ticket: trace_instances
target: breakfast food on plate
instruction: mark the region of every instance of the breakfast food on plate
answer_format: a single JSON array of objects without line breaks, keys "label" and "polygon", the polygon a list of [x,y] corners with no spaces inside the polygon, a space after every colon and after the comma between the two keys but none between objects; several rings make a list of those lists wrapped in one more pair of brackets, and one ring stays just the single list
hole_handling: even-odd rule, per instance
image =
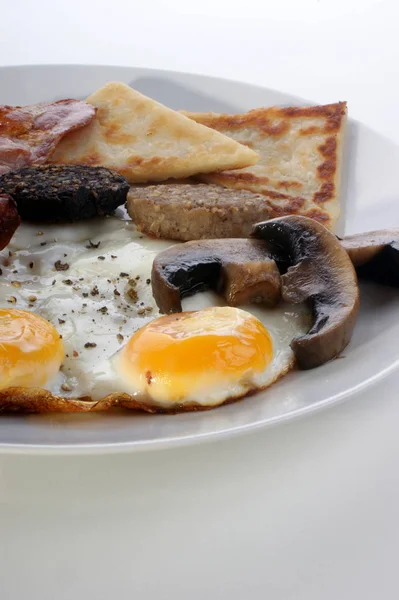
[{"label": "breakfast food on plate", "polygon": [[275,262],[269,254],[266,242],[261,240],[233,239],[195,241],[173,246],[162,252],[154,259],[151,276],[153,296],[157,305],[162,313],[182,312],[182,298],[204,290],[211,289],[221,294],[229,305],[236,306],[251,303],[258,303],[270,307],[276,306],[281,296],[280,273]]},{"label": "breakfast food on plate", "polygon": [[0,176],[0,190],[9,193],[16,202],[20,217],[24,220],[36,222],[51,222],[74,221],[113,213],[117,207],[125,203],[129,185],[125,178],[118,173],[102,167],[92,167],[80,165],[44,165],[29,167]]},{"label": "breakfast food on plate", "polygon": [[50,103],[46,102],[28,106],[0,106],[0,174],[12,170],[33,164],[42,164],[47,160],[62,137],[69,132],[88,124],[95,116],[95,107],[78,100],[68,99]]},{"label": "breakfast food on plate", "polygon": [[0,192],[0,250],[6,247],[10,241],[20,223],[20,219],[15,202],[8,194]]},{"label": "breakfast food on plate", "polygon": [[[269,386],[295,366],[295,359],[289,344],[292,338],[307,331],[309,324],[309,313],[302,307],[281,306],[268,313],[255,309],[255,313],[235,308],[214,306],[218,299],[208,293],[196,298],[197,303],[209,306],[176,315],[154,319],[127,339],[120,351],[113,354],[103,344],[103,356],[86,374],[84,383],[94,400],[62,397],[44,389],[11,388],[7,391],[0,389],[0,410],[39,412],[57,411],[66,412],[82,412],[102,410],[115,406],[152,412],[174,412],[204,410],[220,405]],[[70,395],[61,390],[63,396]]]},{"label": "breakfast food on plate", "polygon": [[182,241],[236,237],[249,237],[253,224],[270,218],[271,212],[264,197],[245,190],[232,190],[209,184],[179,182],[174,184],[169,182],[164,184],[131,187],[127,200],[127,210],[139,231],[151,236]]},{"label": "breakfast food on plate", "polygon": [[111,82],[106,85],[87,98],[86,102],[97,109],[96,117],[91,124],[81,131],[70,134],[63,139],[50,159],[51,163],[77,163],[105,166],[116,170],[127,178],[130,183],[165,180],[169,178],[182,178],[201,173],[246,167],[256,163],[258,156],[253,150],[214,130],[197,124],[192,120],[139,93],[123,83]]},{"label": "breakfast food on plate", "polygon": [[[246,282],[259,281],[258,298],[266,289],[273,295],[279,288],[279,275],[273,262],[260,253],[266,242],[237,239],[235,265],[234,248],[225,240],[213,240],[209,244],[223,243],[227,250],[216,249],[232,292],[240,293],[245,313],[225,310],[223,298],[211,292],[198,293],[182,302],[184,310],[197,312],[196,318],[184,318],[181,329],[156,325],[159,314],[151,289],[151,268],[157,253],[168,248],[169,243],[144,237],[137,233],[132,222],[116,216],[75,223],[69,227],[59,224],[35,226],[26,222],[17,230],[8,248],[0,254],[0,307],[28,311],[45,319],[56,328],[64,347],[65,356],[60,371],[42,389],[14,387],[0,389],[0,410],[57,411],[77,411],[100,410],[114,405],[151,411],[168,410],[196,410],[223,402],[243,390],[247,391],[268,385],[294,365],[294,356],[289,344],[293,337],[306,333],[310,323],[310,313],[304,305],[292,306],[282,303],[272,309],[248,302],[255,299],[243,286]],[[255,352],[249,343],[245,345],[245,328],[249,318],[256,329],[266,328],[272,341],[272,354],[267,355],[260,369],[250,367],[246,383],[240,374],[239,381],[229,374],[227,381],[221,373],[217,396],[199,398],[199,387],[178,398],[147,394],[147,381],[142,375],[138,386],[134,369],[127,371],[127,364],[135,365],[134,350],[138,339],[146,341],[147,337],[136,336],[136,332],[151,322],[157,331],[155,347],[148,345],[147,360],[154,354],[153,369],[162,364],[155,360],[160,341],[166,335],[165,343],[175,347],[174,336],[190,337],[193,354],[186,358],[195,366],[199,352],[207,340],[202,337],[217,335],[210,325],[225,335],[230,327],[231,336],[223,342],[233,343],[239,354]],[[169,352],[169,370],[166,374],[172,382],[178,375],[177,356]],[[222,310],[208,317],[202,315],[202,308],[222,306]],[[271,271],[269,281],[261,271],[257,258]],[[245,254],[245,264],[241,265],[238,254]],[[244,334],[240,329],[234,331],[240,322],[244,324]],[[265,293],[265,298],[274,303],[276,299]],[[224,384],[231,382],[240,386],[232,388]]]},{"label": "breakfast food on plate", "polygon": [[341,242],[342,245],[348,253],[355,267],[359,278],[377,282],[378,283],[399,287],[399,229],[374,231],[345,237]]},{"label": "breakfast food on plate", "polygon": [[[68,100],[25,107],[1,107],[0,118],[0,411],[81,412],[104,410],[115,406],[152,412],[201,410],[215,407],[271,385],[295,366],[308,370],[335,358],[350,341],[358,314],[359,290],[356,275],[398,286],[398,230],[356,235],[340,240],[331,233],[339,213],[338,193],[346,103],[312,107],[256,109],[244,115],[182,114],[171,110],[120,83],[108,83],[84,102]],[[186,243],[171,245],[172,238]]]},{"label": "breakfast food on plate", "polygon": [[201,180],[236,189],[245,189],[265,196],[273,217],[294,214],[304,215],[319,221],[332,231],[340,213],[339,194],[344,129],[346,122],[346,102],[322,106],[280,108],[276,107],[255,109],[247,113],[234,115],[210,113],[182,113],[198,122],[227,135],[257,152],[260,160],[255,164],[244,169],[204,175]]},{"label": "breakfast food on plate", "polygon": [[268,247],[283,273],[281,277],[282,297],[287,302],[299,303],[310,301],[312,306],[313,324],[307,334],[292,341],[292,347],[299,367],[305,369],[316,367],[337,356],[349,343],[356,323],[359,307],[359,291],[356,274],[350,258],[336,237],[319,223],[306,217],[289,216],[255,225],[253,232],[254,237],[267,240]]}]

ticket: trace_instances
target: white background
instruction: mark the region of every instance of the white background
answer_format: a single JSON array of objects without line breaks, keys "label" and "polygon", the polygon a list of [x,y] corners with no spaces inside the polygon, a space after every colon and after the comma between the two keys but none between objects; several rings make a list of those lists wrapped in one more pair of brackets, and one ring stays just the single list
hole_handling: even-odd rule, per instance
[{"label": "white background", "polygon": [[[75,457],[0,456],[0,598],[4,600],[73,600],[190,599],[353,600],[396,599],[399,595],[397,572],[399,533],[399,405],[391,378],[357,398],[309,418],[228,441],[146,454]],[[351,115],[398,143],[399,139],[398,16],[395,0],[274,0],[121,1],[9,2],[2,1],[0,27],[0,61],[4,64],[35,63],[105,63],[182,70],[234,78],[263,85],[320,102],[348,100]]]}]

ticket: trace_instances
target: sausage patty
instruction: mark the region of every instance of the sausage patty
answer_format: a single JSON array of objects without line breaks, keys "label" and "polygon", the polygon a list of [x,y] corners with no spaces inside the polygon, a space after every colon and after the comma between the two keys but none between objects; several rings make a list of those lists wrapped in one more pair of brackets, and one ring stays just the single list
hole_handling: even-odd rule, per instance
[{"label": "sausage patty", "polygon": [[255,223],[270,219],[270,210],[263,196],[244,190],[233,190],[214,185],[198,183],[166,183],[157,185],[131,187],[127,199],[127,209],[138,230],[148,235],[161,238],[185,241],[216,238],[249,237],[252,227]]}]

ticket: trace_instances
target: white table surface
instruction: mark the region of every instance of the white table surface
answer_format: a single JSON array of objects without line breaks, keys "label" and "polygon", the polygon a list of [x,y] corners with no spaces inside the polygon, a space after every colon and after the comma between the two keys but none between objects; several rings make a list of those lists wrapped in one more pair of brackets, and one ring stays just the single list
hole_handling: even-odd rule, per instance
[{"label": "white table surface", "polygon": [[[399,401],[392,393],[392,380],[387,380],[365,394],[311,417],[227,441],[159,452],[87,457],[0,456],[0,600],[73,600],[189,599],[354,600],[395,599],[399,597],[397,571],[399,536]],[[0,25],[0,61],[4,64],[65,62],[121,64],[190,71],[234,78],[264,85],[321,102],[347,99],[351,115],[399,143],[398,16],[396,1],[356,0],[201,0],[103,1],[70,0],[66,2],[15,0],[2,6]]]}]

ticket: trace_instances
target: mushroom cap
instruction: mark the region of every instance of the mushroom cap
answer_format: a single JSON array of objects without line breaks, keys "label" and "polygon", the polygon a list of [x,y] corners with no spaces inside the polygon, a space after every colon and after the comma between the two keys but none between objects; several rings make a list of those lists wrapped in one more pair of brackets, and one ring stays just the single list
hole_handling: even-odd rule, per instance
[{"label": "mushroom cap", "polygon": [[213,289],[223,295],[229,305],[235,306],[251,302],[261,302],[273,307],[280,298],[280,273],[274,260],[269,256],[266,243],[260,240],[251,240],[239,238],[228,238],[220,240],[207,240],[193,241],[175,245],[161,253],[154,259],[151,277],[153,296],[161,312],[165,314],[182,311],[181,299],[207,289]]},{"label": "mushroom cap", "polygon": [[399,229],[386,230],[374,231],[345,237],[341,242],[356,268],[359,279],[365,279],[392,286],[399,287]]},{"label": "mushroom cap", "polygon": [[359,305],[359,291],[356,274],[350,258],[336,237],[321,224],[307,217],[295,216],[288,216],[256,224],[251,235],[258,238],[265,240],[270,251],[283,273],[281,279],[283,300],[295,303],[309,301],[312,307],[313,319],[312,327],[306,335],[294,339],[291,345],[300,368],[307,369],[316,367],[337,356],[350,341],[357,317]]}]

